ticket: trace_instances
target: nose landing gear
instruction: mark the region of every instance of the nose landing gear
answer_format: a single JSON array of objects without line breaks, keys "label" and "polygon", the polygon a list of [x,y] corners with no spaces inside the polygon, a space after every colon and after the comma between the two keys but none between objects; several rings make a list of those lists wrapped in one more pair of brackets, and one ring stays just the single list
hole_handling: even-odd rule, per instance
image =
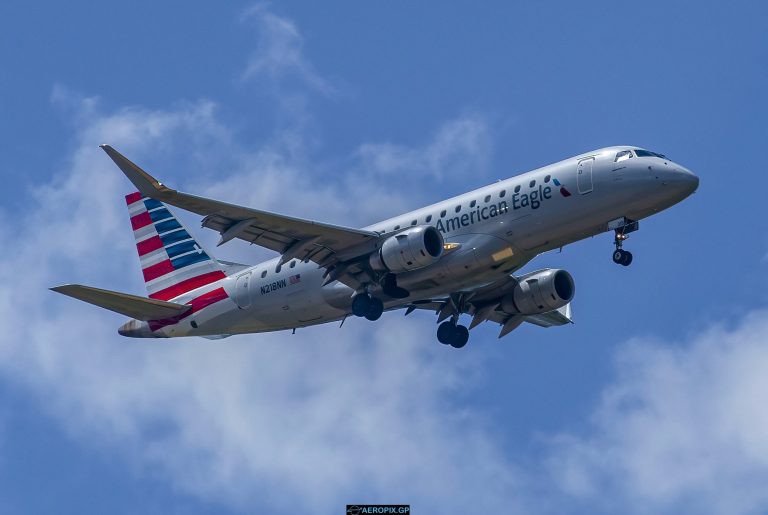
[{"label": "nose landing gear", "polygon": [[628,234],[639,229],[639,223],[623,217],[609,222],[608,227],[614,230],[615,234],[614,242],[615,250],[612,256],[614,263],[624,266],[628,266],[632,263],[633,255],[628,251],[622,249],[623,242],[629,237]]},{"label": "nose landing gear", "polygon": [[629,252],[619,248],[617,248],[613,254],[613,262],[625,266],[629,266],[633,259],[633,255]]}]

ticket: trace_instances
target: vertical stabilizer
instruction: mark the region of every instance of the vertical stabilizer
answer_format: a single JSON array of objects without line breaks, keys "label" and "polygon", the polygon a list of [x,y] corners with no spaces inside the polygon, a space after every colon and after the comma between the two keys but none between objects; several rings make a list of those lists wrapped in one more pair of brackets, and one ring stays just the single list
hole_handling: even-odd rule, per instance
[{"label": "vertical stabilizer", "polygon": [[130,219],[133,230],[146,287],[150,298],[167,301],[226,277],[219,263],[210,256],[168,209],[162,202],[142,196],[138,191],[126,196]]}]

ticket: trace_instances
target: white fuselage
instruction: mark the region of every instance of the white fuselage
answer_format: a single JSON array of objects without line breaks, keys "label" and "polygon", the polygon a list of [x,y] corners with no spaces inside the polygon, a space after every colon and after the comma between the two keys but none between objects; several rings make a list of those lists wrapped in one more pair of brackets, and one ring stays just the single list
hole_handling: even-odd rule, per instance
[{"label": "white fuselage", "polygon": [[[631,147],[610,147],[581,155],[516,176],[432,205],[374,224],[365,229],[389,235],[414,225],[432,225],[439,229],[450,249],[435,264],[414,271],[398,274],[398,284],[412,292],[406,300],[384,299],[387,309],[482,286],[508,276],[539,254],[606,231],[608,222],[621,217],[639,220],[671,206],[691,194],[699,181],[683,166],[658,157],[637,157],[616,162],[617,151]],[[296,328],[338,320],[348,315],[354,290],[336,280],[324,286],[324,271],[315,264],[292,260],[278,269],[279,257],[251,267],[245,267],[217,283],[231,297],[157,331],[156,336],[210,335],[261,332]],[[181,303],[200,294],[193,291],[174,301]]]}]

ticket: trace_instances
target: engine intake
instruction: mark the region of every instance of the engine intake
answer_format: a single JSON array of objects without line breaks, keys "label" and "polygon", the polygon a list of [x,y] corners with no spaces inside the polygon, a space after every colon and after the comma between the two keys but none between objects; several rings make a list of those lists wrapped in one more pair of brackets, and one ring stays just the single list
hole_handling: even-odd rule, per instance
[{"label": "engine intake", "polygon": [[575,285],[572,277],[567,271],[559,269],[547,269],[518,278],[518,284],[514,287],[513,291],[502,298],[501,308],[507,313],[529,315],[544,313],[558,309],[566,305],[573,299],[575,292]]},{"label": "engine intake", "polygon": [[374,270],[380,270],[398,273],[414,270],[425,267],[434,263],[442,256],[444,248],[444,241],[440,232],[434,226],[416,226],[407,229],[386,239],[381,248],[370,256],[369,263]]}]

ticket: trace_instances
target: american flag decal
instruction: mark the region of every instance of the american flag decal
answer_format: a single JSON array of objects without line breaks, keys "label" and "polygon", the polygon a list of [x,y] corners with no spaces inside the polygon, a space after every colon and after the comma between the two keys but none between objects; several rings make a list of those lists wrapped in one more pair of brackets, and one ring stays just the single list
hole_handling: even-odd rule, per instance
[{"label": "american flag decal", "polygon": [[300,282],[301,278],[300,274],[295,274],[297,275],[290,276],[289,279],[290,284],[296,284]]}]

